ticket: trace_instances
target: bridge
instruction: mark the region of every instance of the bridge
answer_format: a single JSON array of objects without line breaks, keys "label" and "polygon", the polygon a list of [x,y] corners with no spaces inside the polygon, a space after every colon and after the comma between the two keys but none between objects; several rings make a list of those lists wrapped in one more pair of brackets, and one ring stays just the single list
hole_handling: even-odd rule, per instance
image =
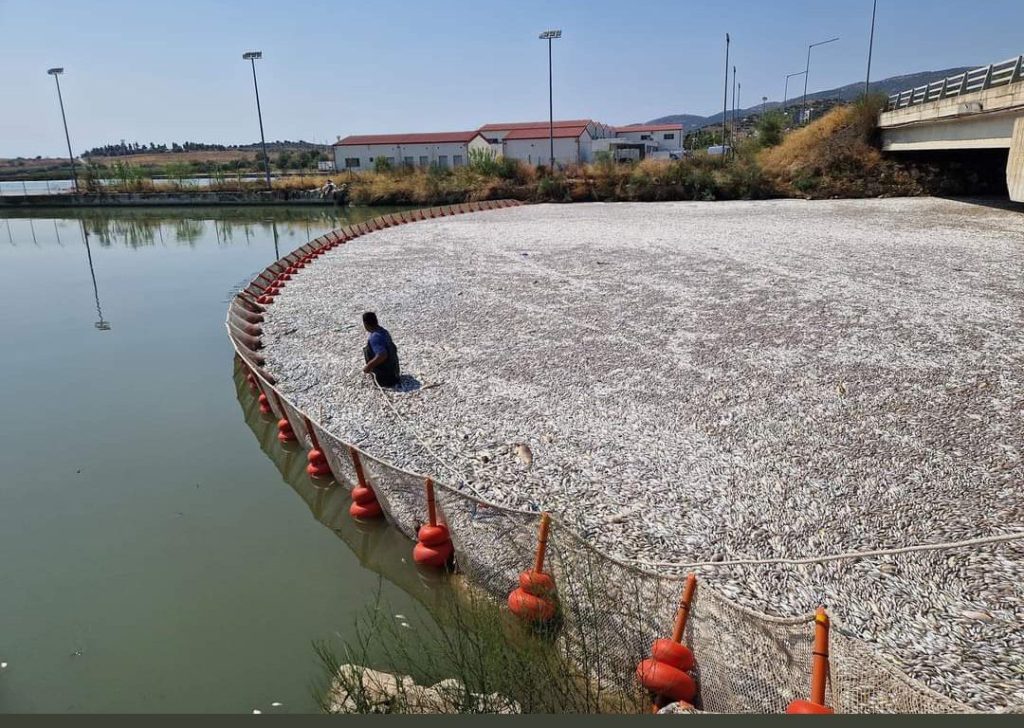
[{"label": "bridge", "polygon": [[1024,202],[1024,55],[976,69],[891,95],[885,111],[880,114],[879,123],[882,133],[883,150],[893,152],[917,152],[951,150],[1008,150],[1006,178],[1011,200]]}]

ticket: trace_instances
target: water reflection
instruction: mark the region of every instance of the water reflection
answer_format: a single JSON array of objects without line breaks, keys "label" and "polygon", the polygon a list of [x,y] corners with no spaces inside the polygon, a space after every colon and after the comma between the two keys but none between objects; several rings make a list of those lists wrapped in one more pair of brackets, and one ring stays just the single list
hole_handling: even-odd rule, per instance
[{"label": "water reflection", "polygon": [[104,320],[100,300],[94,265],[89,242],[88,231],[85,226],[84,221],[80,221],[83,241],[86,248],[89,267],[94,293],[95,302],[98,318],[94,325],[98,330],[107,331],[111,329],[110,323]]},{"label": "water reflection", "polygon": [[[331,229],[408,208],[266,207],[219,207],[215,208],[92,208],[13,210],[0,213],[4,218],[10,245],[16,245],[18,238],[31,239],[38,244],[46,244],[45,236],[39,236],[34,224],[37,219],[54,220],[57,245],[61,244],[55,218],[80,221],[94,242],[103,248],[121,246],[136,249],[175,243],[190,247],[199,245],[210,228],[219,247],[244,243],[248,247],[260,241],[272,242],[273,249],[268,248],[267,262],[278,259],[280,255],[307,242],[317,230]],[[22,233],[11,227],[19,222],[25,226]]]},{"label": "water reflection", "polygon": [[326,485],[316,483],[304,472],[307,462],[305,450],[297,446],[283,447],[277,439],[276,421],[271,417],[261,415],[256,398],[250,391],[243,370],[235,359],[234,378],[237,398],[247,424],[259,442],[261,449],[276,465],[286,483],[304,500],[314,518],[333,532],[356,554],[362,566],[378,573],[429,608],[436,617],[450,609],[453,592],[457,594],[450,579],[435,571],[416,568],[411,558],[413,543],[383,521],[359,522],[349,516],[350,496],[347,488],[331,482]]}]

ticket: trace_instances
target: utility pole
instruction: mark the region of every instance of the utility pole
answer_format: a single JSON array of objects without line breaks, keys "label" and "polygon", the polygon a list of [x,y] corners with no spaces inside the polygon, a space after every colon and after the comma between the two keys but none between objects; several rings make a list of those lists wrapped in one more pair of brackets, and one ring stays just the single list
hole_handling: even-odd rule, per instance
[{"label": "utility pole", "polygon": [[869,50],[867,64],[867,72],[865,86],[865,97],[867,97],[870,92],[870,85],[871,67],[876,14],[877,8],[877,0],[873,0],[873,5],[869,45]]},{"label": "utility pole", "polygon": [[728,99],[729,54],[730,44],[730,36],[726,32],[725,79],[724,86],[725,86],[723,103],[722,126],[722,154],[724,162],[727,135],[726,130]]},{"label": "utility pole", "polygon": [[730,127],[730,137],[732,141],[733,153],[735,148],[736,126],[736,78],[737,70],[735,64],[732,69],[733,77],[732,113],[732,119]]},{"label": "utility pole", "polygon": [[59,75],[64,73],[64,67],[57,67],[48,69],[47,73],[55,78],[56,85],[66,139],[73,183],[76,194],[79,190],[75,163],[70,141],[65,112],[62,100],[61,90],[59,84]]}]

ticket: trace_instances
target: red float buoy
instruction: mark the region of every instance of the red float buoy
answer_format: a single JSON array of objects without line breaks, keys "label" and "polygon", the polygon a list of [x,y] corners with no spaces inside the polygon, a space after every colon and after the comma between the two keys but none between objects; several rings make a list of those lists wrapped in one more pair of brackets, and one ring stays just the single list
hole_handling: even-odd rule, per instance
[{"label": "red float buoy", "polygon": [[297,438],[290,423],[286,417],[282,417],[277,423],[278,431],[278,440],[282,443],[291,443],[297,441]]},{"label": "red float buoy", "polygon": [[825,705],[826,693],[826,685],[829,669],[829,619],[824,608],[819,606],[815,616],[815,635],[812,656],[812,670],[810,700],[797,699],[791,702],[787,708],[787,714],[833,714],[835,710]]},{"label": "red float buoy", "polygon": [[349,511],[351,516],[358,519],[372,519],[380,517],[383,513],[382,509],[373,490],[366,481],[359,454],[354,448],[350,447],[350,454],[357,477],[357,486],[353,490],[351,494],[353,500]]},{"label": "red float buoy", "polygon": [[277,424],[278,430],[277,438],[282,444],[286,444],[296,442],[297,438],[291,425],[279,394],[275,390],[274,394],[277,402],[278,408],[282,415]]},{"label": "red float buoy", "polygon": [[310,438],[311,448],[307,455],[308,463],[306,469],[307,474],[313,479],[330,479],[334,477],[328,461],[321,447],[312,424],[308,417],[304,417],[305,426]]},{"label": "red float buoy", "polygon": [[454,552],[454,548],[446,525],[437,523],[436,507],[433,481],[428,477],[425,484],[428,512],[428,523],[420,527],[417,535],[418,541],[414,548],[413,553],[414,562],[420,565],[441,568],[446,567]]},{"label": "red float buoy", "polygon": [[267,394],[261,393],[258,399],[258,403],[261,414],[266,415],[272,415],[273,411],[266,395]]},{"label": "red float buoy", "polygon": [[689,574],[686,581],[670,639],[660,638],[653,643],[650,658],[644,660],[637,666],[636,675],[641,685],[655,696],[654,705],[655,712],[666,703],[682,701],[690,704],[696,695],[697,687],[693,678],[687,673],[695,667],[695,660],[691,650],[681,643],[687,622],[696,585],[696,578],[694,574]]},{"label": "red float buoy", "polygon": [[510,611],[522,620],[533,623],[542,623],[552,620],[556,614],[555,583],[551,576],[543,572],[543,568],[550,522],[550,515],[544,512],[541,517],[538,540],[538,547],[533,571],[523,571],[519,577],[519,587],[510,593],[507,601]]}]

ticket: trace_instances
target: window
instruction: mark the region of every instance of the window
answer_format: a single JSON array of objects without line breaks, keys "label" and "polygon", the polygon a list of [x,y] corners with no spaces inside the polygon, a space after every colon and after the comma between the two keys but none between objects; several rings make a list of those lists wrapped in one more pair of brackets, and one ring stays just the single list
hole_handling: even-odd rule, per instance
[{"label": "window", "polygon": [[453,166],[458,167],[463,165],[463,155],[453,155]]},{"label": "window", "polygon": [[640,139],[643,140],[651,140],[651,135],[649,134],[641,134]]},{"label": "window", "polygon": [[438,155],[437,164],[442,167],[448,167],[448,155]]},{"label": "window", "polygon": [[404,165],[409,166],[413,166],[414,164],[414,157],[412,156],[405,156],[403,160]]},{"label": "window", "polygon": [[419,166],[424,167],[429,166],[429,156],[421,155],[419,158]]},{"label": "window", "polygon": [[345,158],[345,169],[360,168],[360,158]]},{"label": "window", "polygon": [[667,133],[663,134],[663,139],[666,140],[674,140],[675,138],[675,134],[673,133]]}]

